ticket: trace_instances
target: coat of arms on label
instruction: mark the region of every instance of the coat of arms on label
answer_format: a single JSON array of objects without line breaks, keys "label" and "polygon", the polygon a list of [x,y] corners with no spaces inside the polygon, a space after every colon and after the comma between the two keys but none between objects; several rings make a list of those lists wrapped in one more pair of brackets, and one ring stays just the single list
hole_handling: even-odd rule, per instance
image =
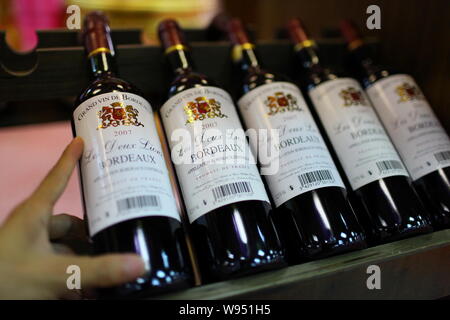
[{"label": "coat of arms on label", "polygon": [[352,87],[348,87],[347,89],[343,89],[339,94],[340,96],[344,101],[344,106],[367,106],[367,103],[365,98],[362,92]]},{"label": "coat of arms on label", "polygon": [[401,85],[397,86],[395,90],[398,95],[400,98],[398,102],[400,103],[403,102],[414,100],[424,100],[424,97],[419,88],[406,82],[405,82]]},{"label": "coat of arms on label", "polygon": [[287,111],[301,111],[301,108],[298,106],[296,98],[290,94],[286,94],[283,92],[275,92],[274,95],[267,97],[264,103],[269,109],[268,116],[273,115],[279,113],[283,113]]},{"label": "coat of arms on label", "polygon": [[221,108],[221,103],[214,98],[208,99],[205,97],[197,97],[192,101],[188,102],[184,108],[185,113],[187,116],[186,124],[194,122],[198,120],[201,121],[207,118],[217,118],[215,117],[221,118],[228,117],[222,113]]},{"label": "coat of arms on label", "polygon": [[145,127],[138,119],[139,111],[131,105],[125,105],[121,102],[115,102],[108,106],[104,106],[97,114],[102,123],[96,129],[103,129],[107,128],[111,126],[116,127],[122,125],[128,126],[132,125]]}]

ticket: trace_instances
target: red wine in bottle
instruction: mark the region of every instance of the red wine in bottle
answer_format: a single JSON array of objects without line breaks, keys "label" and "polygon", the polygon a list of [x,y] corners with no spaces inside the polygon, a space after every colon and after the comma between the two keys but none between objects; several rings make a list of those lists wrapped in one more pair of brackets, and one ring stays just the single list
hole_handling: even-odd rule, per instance
[{"label": "red wine in bottle", "polygon": [[291,39],[295,45],[296,56],[302,67],[303,79],[303,84],[307,91],[315,111],[319,119],[339,161],[343,168],[347,179],[359,202],[364,210],[358,216],[365,227],[372,243],[383,242],[431,231],[428,214],[412,186],[409,175],[400,158],[377,116],[375,111],[360,85],[356,80],[346,77],[340,78],[331,70],[322,66],[317,46],[308,36],[306,31],[298,19],[292,19],[288,25],[288,31]]},{"label": "red wine in bottle", "polygon": [[[287,250],[287,259],[291,264],[353,250],[365,248],[365,237],[354,213],[346,197],[346,189],[326,145],[299,89],[286,78],[263,69],[259,62],[255,48],[240,20],[231,18],[228,23],[227,33],[233,45],[232,60],[239,69],[240,97],[238,104],[239,110],[247,128],[265,134],[258,139],[260,145],[262,138],[268,146],[272,146],[279,154],[260,166],[267,169],[265,179],[276,207],[273,218],[283,244]],[[270,140],[269,130],[276,130],[277,140]]]},{"label": "red wine in bottle", "polygon": [[412,77],[406,74],[395,73],[383,67],[376,62],[370,49],[363,41],[354,25],[349,21],[342,21],[341,26],[341,31],[348,44],[349,53],[348,58],[350,68],[361,82],[408,170],[420,195],[429,209],[436,228],[450,227],[450,138],[440,123],[420,89]]},{"label": "red wine in bottle", "polygon": [[152,108],[133,85],[117,77],[113,46],[107,19],[101,12],[92,12],[85,17],[82,36],[93,80],[77,99],[73,113],[72,124],[74,135],[82,137],[84,141],[84,151],[79,164],[85,212],[94,248],[96,254],[111,253],[135,253],[141,256],[145,263],[147,273],[133,282],[116,287],[105,289],[100,292],[106,297],[132,297],[164,292],[190,286],[191,273],[184,241],[185,237],[169,179],[168,173],[154,121]]},{"label": "red wine in bottle", "polygon": [[172,156],[191,226],[193,242],[197,253],[202,276],[205,282],[232,278],[263,270],[278,268],[285,265],[283,251],[271,218],[271,205],[252,155],[249,149],[239,118],[229,94],[217,86],[207,77],[194,71],[189,50],[183,34],[177,23],[172,20],[165,20],[159,24],[159,35],[166,57],[174,74],[174,79],[170,86],[168,99],[160,109],[161,118],[171,150]]}]

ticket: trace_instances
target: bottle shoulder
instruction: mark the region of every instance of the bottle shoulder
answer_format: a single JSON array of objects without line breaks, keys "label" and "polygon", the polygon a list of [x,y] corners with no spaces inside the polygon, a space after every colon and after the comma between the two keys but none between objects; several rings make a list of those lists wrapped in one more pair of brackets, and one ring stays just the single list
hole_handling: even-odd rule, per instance
[{"label": "bottle shoulder", "polygon": [[218,86],[205,75],[195,72],[187,72],[185,73],[181,73],[177,75],[171,83],[169,87],[169,91],[168,96],[169,98],[179,93],[192,88],[206,86]]},{"label": "bottle shoulder", "polygon": [[319,65],[315,68],[312,68],[303,73],[301,80],[302,86],[308,90],[308,91],[328,81],[346,77],[346,74],[338,73],[328,68],[325,68]]},{"label": "bottle shoulder", "polygon": [[89,85],[78,97],[75,104],[75,107],[81,103],[91,98],[102,94],[114,92],[128,92],[137,94],[141,95],[139,90],[132,84],[124,80],[114,76],[107,76],[105,77],[101,77],[96,79],[92,82]]},{"label": "bottle shoulder", "polygon": [[360,78],[362,84],[365,89],[368,88],[377,82],[381,80],[399,73],[395,72],[391,72],[390,70],[383,68],[379,68],[379,69],[375,71],[365,75]]},{"label": "bottle shoulder", "polygon": [[398,71],[381,64],[367,46],[364,46],[348,54],[346,63],[348,68],[351,72],[362,84],[364,88],[367,88],[376,82],[380,80],[399,73]]},{"label": "bottle shoulder", "polygon": [[274,73],[268,71],[263,69],[259,69],[259,70],[247,72],[242,80],[242,90],[241,94],[243,95],[254,89],[263,85],[272,83],[277,82],[292,82],[288,77],[280,74]]}]

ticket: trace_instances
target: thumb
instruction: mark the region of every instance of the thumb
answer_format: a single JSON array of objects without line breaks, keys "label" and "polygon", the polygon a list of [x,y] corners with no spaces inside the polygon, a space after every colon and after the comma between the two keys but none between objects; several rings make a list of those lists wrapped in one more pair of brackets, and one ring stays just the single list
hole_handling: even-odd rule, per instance
[{"label": "thumb", "polygon": [[67,288],[72,276],[76,276],[77,271],[79,273],[81,288],[86,289],[100,287],[110,287],[126,283],[134,280],[145,273],[145,268],[144,261],[138,255],[132,254],[110,254],[102,256],[92,257],[64,256],[56,256],[56,263],[52,263],[52,267],[47,268],[49,274],[53,274],[53,284],[63,290]]}]

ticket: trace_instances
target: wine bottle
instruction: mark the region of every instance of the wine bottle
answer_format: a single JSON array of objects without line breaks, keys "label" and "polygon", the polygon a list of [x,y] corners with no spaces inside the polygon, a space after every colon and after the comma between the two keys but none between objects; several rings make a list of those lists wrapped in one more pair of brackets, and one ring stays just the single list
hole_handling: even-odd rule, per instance
[{"label": "wine bottle", "polygon": [[303,77],[302,82],[311,100],[313,107],[320,121],[338,159],[343,168],[347,179],[363,211],[358,216],[365,227],[371,242],[379,243],[431,231],[428,214],[412,186],[409,175],[363,90],[356,80],[346,77],[339,77],[331,70],[322,66],[317,45],[308,36],[299,19],[292,19],[288,25],[288,31],[291,39],[295,45],[295,54],[301,66]]},{"label": "wine bottle", "polygon": [[[227,33],[232,44],[232,60],[238,68],[240,95],[237,106],[247,128],[265,134],[257,140],[265,139],[264,142],[278,151],[278,155],[260,166],[269,169],[265,178],[276,208],[274,220],[283,244],[287,249],[287,259],[291,264],[353,250],[365,248],[365,237],[354,213],[346,197],[346,189],[314,120],[299,89],[284,76],[267,71],[261,67],[254,44],[250,41],[247,33],[239,19],[231,19],[228,23]],[[270,140],[270,135],[264,133],[270,130],[276,130],[276,140]],[[254,150],[259,149],[253,145]]]},{"label": "wine bottle", "polygon": [[135,86],[117,77],[114,50],[107,19],[101,12],[92,12],[86,16],[83,27],[82,38],[85,47],[91,74],[93,80],[77,99],[73,113],[72,126],[74,135],[82,137],[84,141],[84,151],[79,164],[85,213],[95,253],[137,253],[145,262],[146,274],[132,282],[112,288],[101,290],[101,294],[106,297],[133,297],[164,292],[189,287],[191,280],[191,270],[185,247],[183,229],[169,179],[168,173],[154,121],[152,107],[141,95]]},{"label": "wine bottle", "polygon": [[159,36],[168,62],[174,74],[174,79],[170,86],[168,99],[160,109],[160,113],[170,147],[185,205],[191,225],[193,242],[197,252],[200,269],[204,282],[233,278],[263,270],[277,268],[285,265],[283,251],[271,218],[271,205],[252,155],[249,149],[241,124],[231,98],[228,93],[214,84],[208,77],[194,71],[189,49],[182,31],[175,20],[163,20],[159,26]]},{"label": "wine bottle", "polygon": [[450,139],[415,81],[410,75],[392,72],[378,64],[369,48],[364,42],[354,25],[349,21],[342,21],[341,26],[341,31],[348,44],[349,53],[348,58],[350,68],[362,83],[377,112],[406,166],[420,195],[429,209],[436,228],[450,227]]}]

